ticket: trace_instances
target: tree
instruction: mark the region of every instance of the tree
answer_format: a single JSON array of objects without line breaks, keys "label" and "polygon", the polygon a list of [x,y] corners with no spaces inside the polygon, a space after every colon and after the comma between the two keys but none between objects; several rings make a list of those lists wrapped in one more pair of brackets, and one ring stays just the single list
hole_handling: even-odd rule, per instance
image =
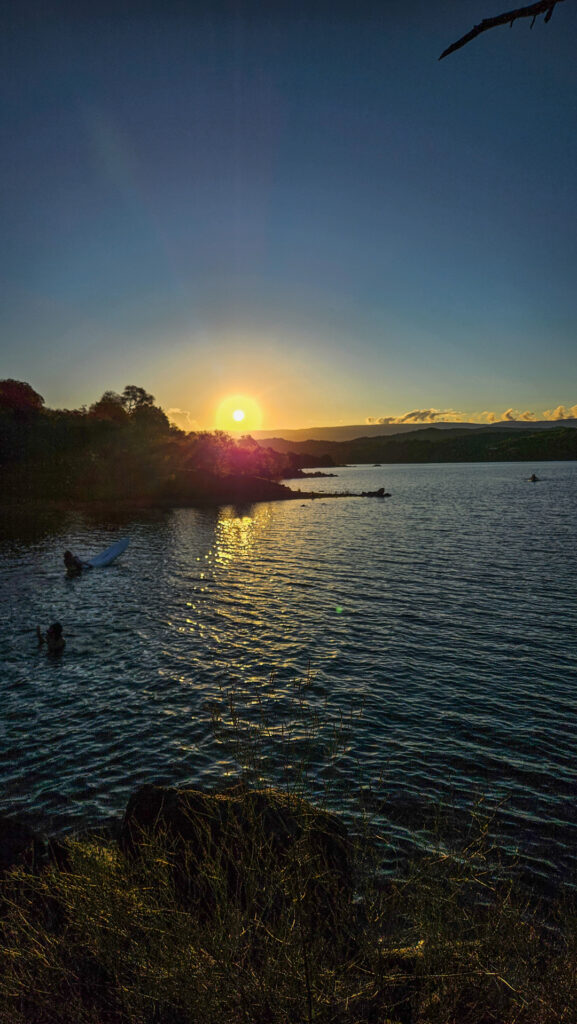
[{"label": "tree", "polygon": [[154,403],[154,396],[146,392],[143,388],[132,385],[127,385],[124,389],[121,397],[121,401],[124,407],[129,414],[133,413],[135,409],[143,407],[152,406]]},{"label": "tree", "polygon": [[106,391],[97,402],[90,406],[89,413],[93,418],[120,423],[125,422],[127,418],[127,414],[124,406],[123,399],[120,395],[113,391]]},{"label": "tree", "polygon": [[440,56],[440,60],[462,47],[487,30],[504,24],[512,25],[516,19],[529,17],[532,19],[531,28],[539,15],[544,14],[544,22],[546,23],[550,20],[556,5],[565,0],[539,0],[526,6],[489,18],[485,19],[465,35],[449,46]]},{"label": "tree", "polygon": [[132,426],[137,428],[144,433],[153,434],[167,434],[170,430],[170,424],[168,418],[164,412],[160,407],[149,404],[140,404],[135,407],[131,415],[131,422]]},{"label": "tree", "polygon": [[31,387],[28,383],[11,379],[0,380],[0,409],[17,413],[32,413],[40,411],[44,405],[45,399]]},{"label": "tree", "polygon": [[217,430],[213,432],[202,431],[189,434],[186,442],[187,468],[206,473],[223,474],[229,471],[230,454],[235,445],[231,437],[225,431]]}]

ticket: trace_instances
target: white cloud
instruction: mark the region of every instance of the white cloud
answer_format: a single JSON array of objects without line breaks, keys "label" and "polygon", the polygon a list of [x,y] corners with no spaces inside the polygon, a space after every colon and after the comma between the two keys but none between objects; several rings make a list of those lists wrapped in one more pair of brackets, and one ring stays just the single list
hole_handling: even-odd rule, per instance
[{"label": "white cloud", "polygon": [[170,422],[182,429],[186,431],[191,431],[198,430],[198,423],[191,415],[189,411],[178,409],[180,408],[169,408],[166,413]]},{"label": "white cloud", "polygon": [[391,424],[448,422],[474,422],[494,424],[520,421],[525,422],[535,422],[541,419],[550,420],[560,420],[577,418],[577,404],[570,407],[560,405],[552,410],[546,410],[540,415],[528,409],[521,411],[511,407],[500,413],[488,410],[470,416],[452,409],[439,410],[434,408],[426,409],[415,409],[398,416],[367,417],[366,423],[378,425]]},{"label": "white cloud", "polygon": [[431,409],[415,409],[400,416],[367,417],[366,422],[369,424],[376,424],[380,425],[389,424],[420,423],[432,423],[440,421],[445,422],[462,422],[463,414],[452,409],[446,410]]},{"label": "white cloud", "polygon": [[521,412],[511,407],[499,415],[492,412],[486,411],[481,414],[481,419],[485,419],[488,423],[507,422],[515,422],[520,421],[529,422],[533,422],[538,419],[537,415],[531,410],[525,410]]},{"label": "white cloud", "polygon": [[543,414],[544,419],[551,420],[562,420],[570,418],[577,418],[577,405],[567,408],[562,405],[560,405],[553,410],[545,410]]}]

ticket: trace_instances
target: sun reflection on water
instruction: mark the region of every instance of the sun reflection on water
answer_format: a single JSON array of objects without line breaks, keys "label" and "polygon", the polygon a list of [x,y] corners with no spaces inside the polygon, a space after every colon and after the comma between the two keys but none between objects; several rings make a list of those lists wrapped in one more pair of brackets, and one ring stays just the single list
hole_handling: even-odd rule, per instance
[{"label": "sun reflection on water", "polygon": [[264,505],[250,506],[250,511],[242,511],[236,508],[227,508],[222,510],[216,527],[215,548],[215,561],[222,564],[226,564],[237,559],[251,556],[254,552],[258,536],[270,518],[270,511]]}]

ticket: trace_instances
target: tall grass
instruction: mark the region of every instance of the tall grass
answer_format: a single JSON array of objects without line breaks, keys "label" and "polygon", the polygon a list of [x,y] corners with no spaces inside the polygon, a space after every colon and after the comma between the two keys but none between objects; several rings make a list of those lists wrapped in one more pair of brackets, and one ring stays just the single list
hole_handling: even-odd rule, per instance
[{"label": "tall grass", "polygon": [[[568,905],[543,906],[519,890],[497,862],[486,817],[476,811],[460,844],[440,841],[395,879],[382,876],[378,846],[369,841],[370,823],[360,826],[353,856],[354,898],[335,901],[330,913],[310,900],[322,868],[304,841],[296,844],[287,861],[271,859],[266,835],[258,835],[242,861],[243,899],[231,899],[226,858],[215,849],[195,858],[194,871],[212,898],[201,914],[183,902],[172,868],[172,842],[167,835],[146,840],[139,861],[126,860],[113,842],[68,840],[68,870],[52,867],[35,876],[17,868],[2,885],[0,996],[0,1024],[306,1024],[570,1024],[577,1021],[577,916]],[[253,785],[274,782],[303,797],[316,769],[319,749],[337,766],[339,756],[348,756],[348,722],[327,724],[303,685],[297,689],[293,730],[279,728],[265,700],[245,706],[239,692],[223,694],[222,707],[213,709],[215,728],[232,767]],[[284,766],[273,763],[282,754]]]}]

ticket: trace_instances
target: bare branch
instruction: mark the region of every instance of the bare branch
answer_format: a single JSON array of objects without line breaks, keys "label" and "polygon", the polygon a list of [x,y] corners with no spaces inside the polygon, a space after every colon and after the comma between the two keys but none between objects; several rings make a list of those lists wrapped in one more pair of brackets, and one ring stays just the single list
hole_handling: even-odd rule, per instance
[{"label": "bare branch", "polygon": [[539,0],[527,6],[516,9],[491,18],[485,19],[469,32],[446,49],[439,58],[440,60],[462,47],[484,32],[497,26],[507,24],[512,25],[517,18],[531,17],[534,23],[534,19],[541,14],[545,14],[545,24],[549,21],[557,3],[564,2],[564,0]]}]

